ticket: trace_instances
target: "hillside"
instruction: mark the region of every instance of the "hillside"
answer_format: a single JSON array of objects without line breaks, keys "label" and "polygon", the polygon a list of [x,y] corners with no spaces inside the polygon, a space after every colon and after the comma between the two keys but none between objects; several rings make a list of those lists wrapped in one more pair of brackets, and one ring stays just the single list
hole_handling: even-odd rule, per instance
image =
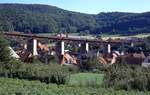
[{"label": "hillside", "polygon": [[97,27],[96,31],[104,31],[111,34],[131,34],[146,33],[150,33],[150,14],[149,12],[145,13],[125,13],[115,12],[113,13],[101,13],[96,16],[96,22],[98,23],[99,27]]},{"label": "hillside", "polygon": [[102,33],[113,34],[129,34],[146,33],[150,33],[150,14],[149,12],[145,13],[125,13],[119,12],[105,13],[101,13],[96,15],[79,13],[77,12],[73,12],[65,10],[52,6],[47,5],[29,4],[0,4],[0,31],[18,31],[28,33],[28,32],[37,33],[49,33],[64,32],[66,31],[72,33],[83,33],[98,34]]}]

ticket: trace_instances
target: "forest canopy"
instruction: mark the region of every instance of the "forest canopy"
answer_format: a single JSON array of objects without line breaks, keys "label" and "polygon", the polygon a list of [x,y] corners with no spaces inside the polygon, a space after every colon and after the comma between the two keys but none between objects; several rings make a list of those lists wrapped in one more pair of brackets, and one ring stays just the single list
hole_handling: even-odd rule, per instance
[{"label": "forest canopy", "polygon": [[16,31],[27,33],[56,33],[60,32],[75,33],[97,34],[105,33],[108,34],[123,34],[121,35],[128,34],[149,33],[150,33],[150,12],[140,13],[132,13],[116,12],[100,13],[96,15],[92,14],[87,14],[76,12],[69,11],[65,10],[52,6],[48,5],[32,4],[0,4],[0,31],[5,31],[9,32]]}]

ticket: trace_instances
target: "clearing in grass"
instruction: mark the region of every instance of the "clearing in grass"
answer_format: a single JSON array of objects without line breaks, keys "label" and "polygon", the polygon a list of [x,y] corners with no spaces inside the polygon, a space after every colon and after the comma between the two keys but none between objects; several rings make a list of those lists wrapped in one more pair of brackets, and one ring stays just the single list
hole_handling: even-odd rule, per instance
[{"label": "clearing in grass", "polygon": [[71,86],[87,86],[92,87],[90,86],[95,87],[100,86],[102,83],[104,74],[103,76],[103,74],[93,73],[77,73],[79,74],[74,74],[70,75],[70,79],[69,84]]}]

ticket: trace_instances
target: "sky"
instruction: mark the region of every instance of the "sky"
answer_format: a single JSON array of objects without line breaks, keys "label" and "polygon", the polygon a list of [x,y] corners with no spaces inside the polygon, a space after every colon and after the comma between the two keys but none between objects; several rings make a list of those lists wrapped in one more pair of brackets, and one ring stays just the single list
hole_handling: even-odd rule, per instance
[{"label": "sky", "polygon": [[44,4],[49,5],[56,6],[60,8],[72,11],[84,13],[93,14],[97,14],[101,12],[138,12],[136,13],[146,12],[150,11],[150,0],[0,0],[0,3],[16,3],[33,4]]}]

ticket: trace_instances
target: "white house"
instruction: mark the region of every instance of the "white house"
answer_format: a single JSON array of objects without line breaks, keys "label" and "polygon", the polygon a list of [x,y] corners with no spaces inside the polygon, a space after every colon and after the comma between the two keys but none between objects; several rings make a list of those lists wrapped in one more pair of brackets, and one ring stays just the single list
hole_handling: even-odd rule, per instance
[{"label": "white house", "polygon": [[11,47],[7,47],[10,49],[10,53],[12,57],[19,59],[21,57],[19,56],[18,55]]}]

